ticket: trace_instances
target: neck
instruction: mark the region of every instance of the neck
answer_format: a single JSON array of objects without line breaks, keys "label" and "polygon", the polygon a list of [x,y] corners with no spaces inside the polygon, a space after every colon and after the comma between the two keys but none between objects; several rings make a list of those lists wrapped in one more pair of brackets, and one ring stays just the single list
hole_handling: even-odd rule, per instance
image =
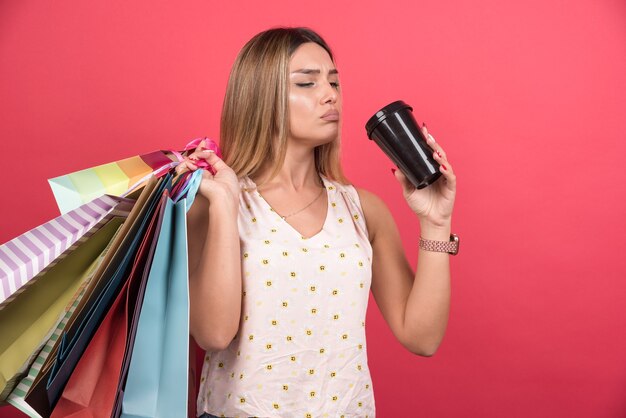
[{"label": "neck", "polygon": [[253,180],[259,189],[267,191],[271,189],[278,189],[297,192],[309,188],[318,188],[323,185],[316,170],[315,161],[314,150],[311,148],[288,146],[284,162],[276,176],[270,179],[274,167],[269,166],[263,168],[260,172]]}]

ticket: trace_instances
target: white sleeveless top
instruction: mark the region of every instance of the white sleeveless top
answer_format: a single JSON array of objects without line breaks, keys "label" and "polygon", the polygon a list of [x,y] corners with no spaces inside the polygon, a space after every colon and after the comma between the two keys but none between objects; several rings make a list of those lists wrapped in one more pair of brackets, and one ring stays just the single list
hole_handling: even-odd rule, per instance
[{"label": "white sleeveless top", "polygon": [[327,192],[328,210],[323,229],[313,237],[305,238],[277,214],[259,194],[253,181],[245,176],[239,181],[242,188],[238,221],[241,244],[243,284],[242,315],[239,330],[235,338],[224,351],[207,352],[203,366],[198,402],[198,415],[205,413],[228,417],[311,417],[375,417],[375,407],[372,383],[367,362],[365,334],[365,319],[371,280],[371,263],[372,251],[358,194],[353,186],[340,184],[322,177]]}]

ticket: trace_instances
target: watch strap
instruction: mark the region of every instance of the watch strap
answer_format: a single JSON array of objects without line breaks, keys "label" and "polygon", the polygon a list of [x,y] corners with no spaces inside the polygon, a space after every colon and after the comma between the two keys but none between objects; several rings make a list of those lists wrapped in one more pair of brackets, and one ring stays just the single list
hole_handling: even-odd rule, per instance
[{"label": "watch strap", "polygon": [[449,241],[444,241],[428,240],[421,237],[419,243],[419,248],[427,251],[438,252],[443,252],[448,253],[455,256],[458,252],[459,246],[459,239],[457,235],[451,233]]}]

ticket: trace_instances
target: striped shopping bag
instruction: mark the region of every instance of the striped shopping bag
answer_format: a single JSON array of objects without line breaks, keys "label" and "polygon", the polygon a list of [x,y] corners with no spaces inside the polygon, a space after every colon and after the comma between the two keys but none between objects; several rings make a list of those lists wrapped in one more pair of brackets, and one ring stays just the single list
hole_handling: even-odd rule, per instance
[{"label": "striped shopping bag", "polygon": [[39,277],[37,281],[19,295],[0,312],[0,383],[0,401],[4,400],[21,378],[21,374],[27,371],[30,364],[56,327],[84,281],[88,279],[94,268],[94,263],[100,258],[100,254],[104,251],[123,222],[123,218],[115,217],[83,243]]},{"label": "striped shopping bag", "polygon": [[[78,288],[74,293],[67,304],[60,318],[49,333],[41,341],[42,348],[33,351],[34,361],[20,361],[30,365],[25,376],[19,374],[14,377],[18,378],[15,383],[7,382],[8,389],[13,388],[6,401],[31,417],[42,417],[30,405],[25,402],[25,398],[36,380],[49,362],[49,357],[54,356],[59,347],[60,338],[84,297],[88,295],[89,286],[98,268],[105,258],[111,246],[111,238],[116,232],[123,221],[120,216],[112,219],[92,237],[103,235],[99,240],[104,243],[109,242],[103,251],[99,253],[91,263],[87,262],[85,269],[79,269],[78,274],[74,274],[79,282]],[[67,275],[69,266],[62,268],[64,263],[74,264],[81,260],[71,260],[76,257],[77,252],[86,250],[75,249],[68,256],[44,273],[50,273],[57,268],[62,267],[61,275]],[[35,331],[32,326],[27,329],[23,329],[18,338],[23,338],[25,332],[31,333]],[[100,251],[92,245],[92,254],[96,254]],[[22,342],[20,346],[23,352],[26,348]],[[37,326],[44,325],[40,323],[42,317],[39,317]],[[20,304],[21,297],[14,302]],[[25,314],[29,315],[31,310],[27,310]],[[27,296],[30,290],[22,294]],[[27,303],[23,299],[21,303]],[[29,288],[34,289],[36,285]],[[22,321],[27,319],[22,317]],[[30,341],[38,340],[35,338]]]},{"label": "striped shopping bag", "polygon": [[35,282],[34,277],[41,277],[41,272],[51,267],[73,248],[86,240],[112,217],[117,215],[126,216],[132,206],[132,200],[104,195],[29,231],[0,246],[0,311],[20,293]]}]

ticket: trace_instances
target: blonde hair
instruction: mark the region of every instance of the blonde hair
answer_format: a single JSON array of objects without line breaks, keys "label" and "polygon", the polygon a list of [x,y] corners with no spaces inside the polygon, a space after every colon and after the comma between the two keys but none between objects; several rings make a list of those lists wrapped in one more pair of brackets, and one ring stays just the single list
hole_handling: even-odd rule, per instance
[{"label": "blonde hair", "polygon": [[[324,40],[315,32],[307,28],[275,28],[256,34],[240,51],[233,65],[228,82],[222,110],[220,132],[220,146],[226,163],[234,170],[238,177],[253,176],[258,173],[263,164],[270,162],[274,167],[271,177],[277,174],[285,159],[289,126],[289,108],[288,103],[289,83],[289,62],[293,53],[301,44],[309,42],[317,43],[327,51],[334,63],[333,54]],[[335,141],[314,148],[316,170],[328,178],[344,183],[348,183],[340,164],[340,136]]]}]

